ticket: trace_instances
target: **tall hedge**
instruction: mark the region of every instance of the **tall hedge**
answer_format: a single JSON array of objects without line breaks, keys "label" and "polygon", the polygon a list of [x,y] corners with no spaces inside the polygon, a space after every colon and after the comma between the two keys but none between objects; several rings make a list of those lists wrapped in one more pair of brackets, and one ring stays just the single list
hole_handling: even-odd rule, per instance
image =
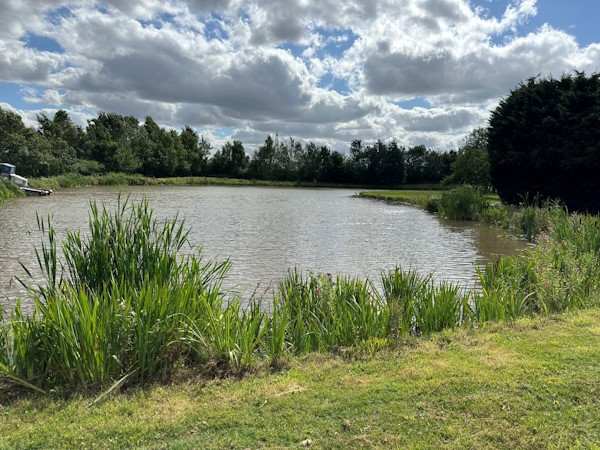
[{"label": "tall hedge", "polygon": [[491,116],[489,126],[488,145],[492,183],[503,200],[510,203],[518,203],[527,198],[531,199],[538,195],[543,199],[560,199],[572,210],[596,212],[600,210],[600,73],[588,76],[578,72],[572,75],[566,75],[559,79],[550,78],[544,79],[532,78],[516,87],[506,99],[502,100]]}]

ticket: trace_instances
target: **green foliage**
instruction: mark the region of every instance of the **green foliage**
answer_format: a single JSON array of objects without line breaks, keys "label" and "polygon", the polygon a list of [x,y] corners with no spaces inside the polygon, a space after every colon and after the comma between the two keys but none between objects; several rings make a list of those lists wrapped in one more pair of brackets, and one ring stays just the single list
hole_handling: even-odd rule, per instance
[{"label": "green foliage", "polygon": [[475,129],[466,139],[463,146],[459,149],[456,160],[451,165],[452,173],[441,181],[446,185],[458,184],[467,184],[475,186],[483,190],[488,190],[490,187],[490,166],[487,148],[487,130],[483,128]]},{"label": "green foliage", "polygon": [[361,141],[356,140],[352,142],[350,150],[351,160],[355,172],[355,176],[359,178],[361,182],[376,185],[399,185],[405,182],[407,169],[405,160],[407,153],[403,147],[399,147],[395,141],[386,144],[379,140],[372,146],[363,147]]},{"label": "green foliage", "polygon": [[440,199],[439,206],[439,211],[440,215],[448,219],[461,220],[472,220],[477,219],[482,211],[488,206],[488,202],[480,192],[472,187],[465,185],[443,193]]},{"label": "green foliage", "polygon": [[503,204],[497,203],[499,204],[492,204],[482,210],[479,217],[485,223],[493,225],[498,226],[504,229],[509,229],[511,225],[511,221],[514,213],[514,208]]},{"label": "green foliage", "polygon": [[242,177],[244,176],[249,164],[249,158],[246,154],[241,141],[234,140],[233,143],[228,142],[222,146],[221,150],[216,152],[211,161],[210,166],[210,172],[219,175],[228,175],[236,177]]},{"label": "green foliage", "polygon": [[19,196],[23,196],[26,194],[14,184],[5,179],[0,176],[0,203],[4,202],[4,200],[10,198]]},{"label": "green foliage", "polygon": [[516,87],[491,115],[489,131],[489,152],[492,182],[503,201],[517,205],[523,197],[540,195],[542,199],[559,199],[571,209],[591,212],[600,210],[600,176],[600,156],[598,144],[600,137],[600,129],[597,125],[600,112],[600,73],[587,77],[581,72],[571,76],[565,75],[560,79],[540,79],[532,78]]},{"label": "green foliage", "polygon": [[546,229],[548,225],[547,208],[541,208],[534,204],[526,204],[516,212],[516,219],[515,230],[517,234],[523,236],[527,240],[531,242],[535,240],[540,233]]},{"label": "green foliage", "polygon": [[351,347],[374,337],[385,337],[386,314],[380,299],[374,291],[370,282],[346,277],[338,277],[334,279],[330,276],[309,274],[306,278],[294,270],[279,285],[279,300],[280,304],[278,322],[287,324],[285,332],[285,339],[292,353],[299,354],[315,351],[330,351],[340,347]]},{"label": "green foliage", "polygon": [[199,137],[196,131],[189,126],[185,126],[182,130],[180,134],[181,143],[186,154],[184,159],[189,166],[189,175],[197,176],[203,173],[206,169],[208,162],[208,158],[212,147],[204,137]]},{"label": "green foliage", "polygon": [[35,306],[33,314],[24,318],[18,305],[5,328],[0,358],[4,373],[14,379],[46,388],[56,386],[88,390],[126,379],[142,382],[163,370],[169,370],[177,359],[184,357],[190,349],[182,347],[192,326],[201,327],[216,311],[220,312],[222,299],[220,283],[228,269],[228,263],[203,263],[200,256],[179,253],[187,243],[187,234],[177,219],[160,223],[154,218],[146,200],[138,204],[120,203],[114,214],[92,203],[88,232],[84,235],[69,231],[62,245],[63,263],[59,262],[56,234],[49,221],[39,218],[40,229],[46,236],[36,253],[38,264],[45,278],[43,286],[25,283]]},{"label": "green foliage", "polygon": [[135,149],[141,146],[145,147],[146,143],[141,142],[144,136],[140,133],[138,120],[132,116],[124,117],[114,113],[108,113],[100,112],[98,117],[88,121],[87,130],[83,146],[83,153],[89,158],[99,162],[109,171],[116,171],[128,173],[132,173],[141,168],[141,160]]},{"label": "green foliage", "polygon": [[513,318],[519,315],[541,313],[548,314],[595,304],[600,286],[600,220],[598,216],[589,216],[569,215],[566,208],[554,204],[545,211],[549,218],[548,232],[540,237],[538,245],[513,258],[503,257],[494,264],[488,265],[484,271],[480,271],[480,281],[483,291],[483,297],[478,300],[482,303],[475,309],[483,311],[493,303],[509,312],[483,313],[483,317],[494,319]]},{"label": "green foliage", "polygon": [[70,161],[68,157],[63,159],[61,154],[62,148],[53,149],[49,141],[39,134],[33,128],[29,128],[24,125],[21,118],[18,114],[0,108],[0,161],[12,163],[17,166],[21,175],[28,176],[46,176],[52,173],[59,173]]},{"label": "green foliage", "polygon": [[430,212],[437,212],[439,205],[439,198],[441,195],[441,191],[431,190],[417,190],[407,189],[409,190],[379,191],[363,191],[358,194],[362,197],[395,202],[403,203],[420,206]]},{"label": "green foliage", "polygon": [[179,132],[161,127],[148,115],[142,124],[135,117],[103,112],[89,120],[85,129],[73,124],[66,111],[58,110],[52,119],[43,114],[38,116],[39,129],[26,127],[18,114],[0,109],[0,160],[15,164],[22,175],[36,177],[58,176],[70,173],[85,175],[101,175],[113,172],[120,172],[129,175],[136,173],[151,177],[173,177],[211,175],[225,177],[306,183],[327,183],[383,185],[401,185],[407,180],[412,183],[438,183],[450,173],[450,166],[456,158],[456,152],[439,153],[418,145],[407,150],[393,141],[386,143],[379,140],[372,145],[362,146],[361,141],[352,142],[349,155],[309,142],[304,145],[292,138],[280,141],[269,136],[250,158],[246,153],[242,142],[236,140],[226,143],[210,157],[212,147],[208,141],[188,125]]},{"label": "green foliage", "polygon": [[451,172],[451,167],[457,157],[457,153],[453,150],[445,153],[428,150],[424,145],[420,145],[406,149],[405,163],[406,161],[406,183],[413,184],[439,182]]},{"label": "green foliage", "polygon": [[347,358],[343,362],[339,356],[317,354],[289,361],[289,370],[232,380],[202,382],[195,377],[128,390],[126,394],[89,408],[89,398],[79,396],[66,400],[60,395],[11,400],[11,391],[1,398],[0,448],[27,448],[85,449],[108,448],[298,448],[310,444],[310,448],[413,448],[417,442],[420,448],[516,448],[597,447],[600,406],[594,392],[600,381],[600,337],[598,333],[599,309],[547,318],[522,319],[515,324],[493,324],[485,331],[466,331],[445,332],[427,339],[411,340],[397,351],[382,351],[373,357]]},{"label": "green foliage", "polygon": [[440,198],[438,197],[430,197],[426,202],[424,209],[430,213],[434,213],[439,212],[440,202]]}]

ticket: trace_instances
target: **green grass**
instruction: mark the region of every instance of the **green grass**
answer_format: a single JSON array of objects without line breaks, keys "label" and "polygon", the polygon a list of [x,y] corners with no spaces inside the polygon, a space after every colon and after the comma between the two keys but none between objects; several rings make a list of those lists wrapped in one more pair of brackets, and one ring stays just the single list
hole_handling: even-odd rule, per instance
[{"label": "green grass", "polygon": [[433,204],[440,198],[443,191],[441,190],[390,190],[368,191],[363,191],[358,194],[362,197],[383,200],[393,202],[404,203],[419,206],[424,209],[434,212],[437,211],[437,208],[433,209]]},{"label": "green grass", "polygon": [[21,196],[25,196],[25,193],[14,184],[1,177],[0,178],[0,203],[3,203],[7,199]]},{"label": "green grass", "polygon": [[284,369],[274,374],[262,371],[244,378],[208,381],[191,377],[173,384],[155,385],[133,390],[91,407],[86,397],[63,400],[55,395],[16,399],[0,398],[0,448],[297,448],[310,439],[311,448],[564,448],[568,447],[595,448],[600,441],[600,404],[598,400],[600,381],[600,309],[491,325],[484,330],[464,330],[435,334],[430,339],[411,340],[394,351],[378,353],[375,357],[355,358],[317,354],[291,360]]},{"label": "green grass", "polygon": [[195,186],[221,185],[234,186],[271,186],[294,187],[355,187],[357,186],[329,183],[313,183],[282,181],[214,177],[182,177],[154,178],[136,174],[114,173],[109,173],[102,175],[67,174],[46,178],[30,178],[29,182],[32,187],[56,190],[62,188],[68,188],[94,186],[107,186],[111,185],[120,186],[181,186],[186,185]]}]

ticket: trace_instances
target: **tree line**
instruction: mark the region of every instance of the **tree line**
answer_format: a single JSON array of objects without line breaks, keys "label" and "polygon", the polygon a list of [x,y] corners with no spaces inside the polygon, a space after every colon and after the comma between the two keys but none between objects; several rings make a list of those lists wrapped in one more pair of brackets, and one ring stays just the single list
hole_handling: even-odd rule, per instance
[{"label": "tree line", "polygon": [[16,165],[20,174],[33,177],[58,175],[63,173],[98,174],[110,172],[136,173],[153,177],[192,176],[220,176],[271,180],[378,185],[401,185],[407,183],[437,183],[451,176],[461,151],[437,152],[422,145],[410,147],[401,146],[394,140],[388,143],[379,140],[370,146],[359,140],[352,141],[347,154],[311,142],[304,144],[292,138],[280,141],[269,136],[253,155],[248,155],[241,141],[227,142],[215,151],[209,142],[188,125],[179,131],[161,127],[148,115],[141,124],[136,117],[102,112],[88,121],[85,129],[74,124],[65,110],[58,110],[52,118],[42,114],[37,116],[38,128],[27,127],[17,113],[0,108],[0,162],[8,162]]}]

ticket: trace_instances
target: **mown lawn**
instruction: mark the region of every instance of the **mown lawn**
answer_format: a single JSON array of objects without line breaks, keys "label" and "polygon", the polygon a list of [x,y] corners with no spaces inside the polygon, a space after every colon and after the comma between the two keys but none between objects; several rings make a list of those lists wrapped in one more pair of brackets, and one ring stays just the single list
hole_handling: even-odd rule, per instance
[{"label": "mown lawn", "polygon": [[523,319],[511,324],[492,325],[483,330],[446,332],[429,339],[412,340],[395,352],[357,358],[317,355],[291,360],[287,368],[274,374],[256,373],[243,379],[208,381],[198,378],[170,385],[159,385],[116,395],[90,408],[90,398],[59,400],[56,396],[42,397],[29,396],[18,400],[0,399],[0,448],[272,448],[309,446],[313,448],[408,447],[431,448],[532,448],[597,447],[600,443],[600,308],[543,318]]}]

